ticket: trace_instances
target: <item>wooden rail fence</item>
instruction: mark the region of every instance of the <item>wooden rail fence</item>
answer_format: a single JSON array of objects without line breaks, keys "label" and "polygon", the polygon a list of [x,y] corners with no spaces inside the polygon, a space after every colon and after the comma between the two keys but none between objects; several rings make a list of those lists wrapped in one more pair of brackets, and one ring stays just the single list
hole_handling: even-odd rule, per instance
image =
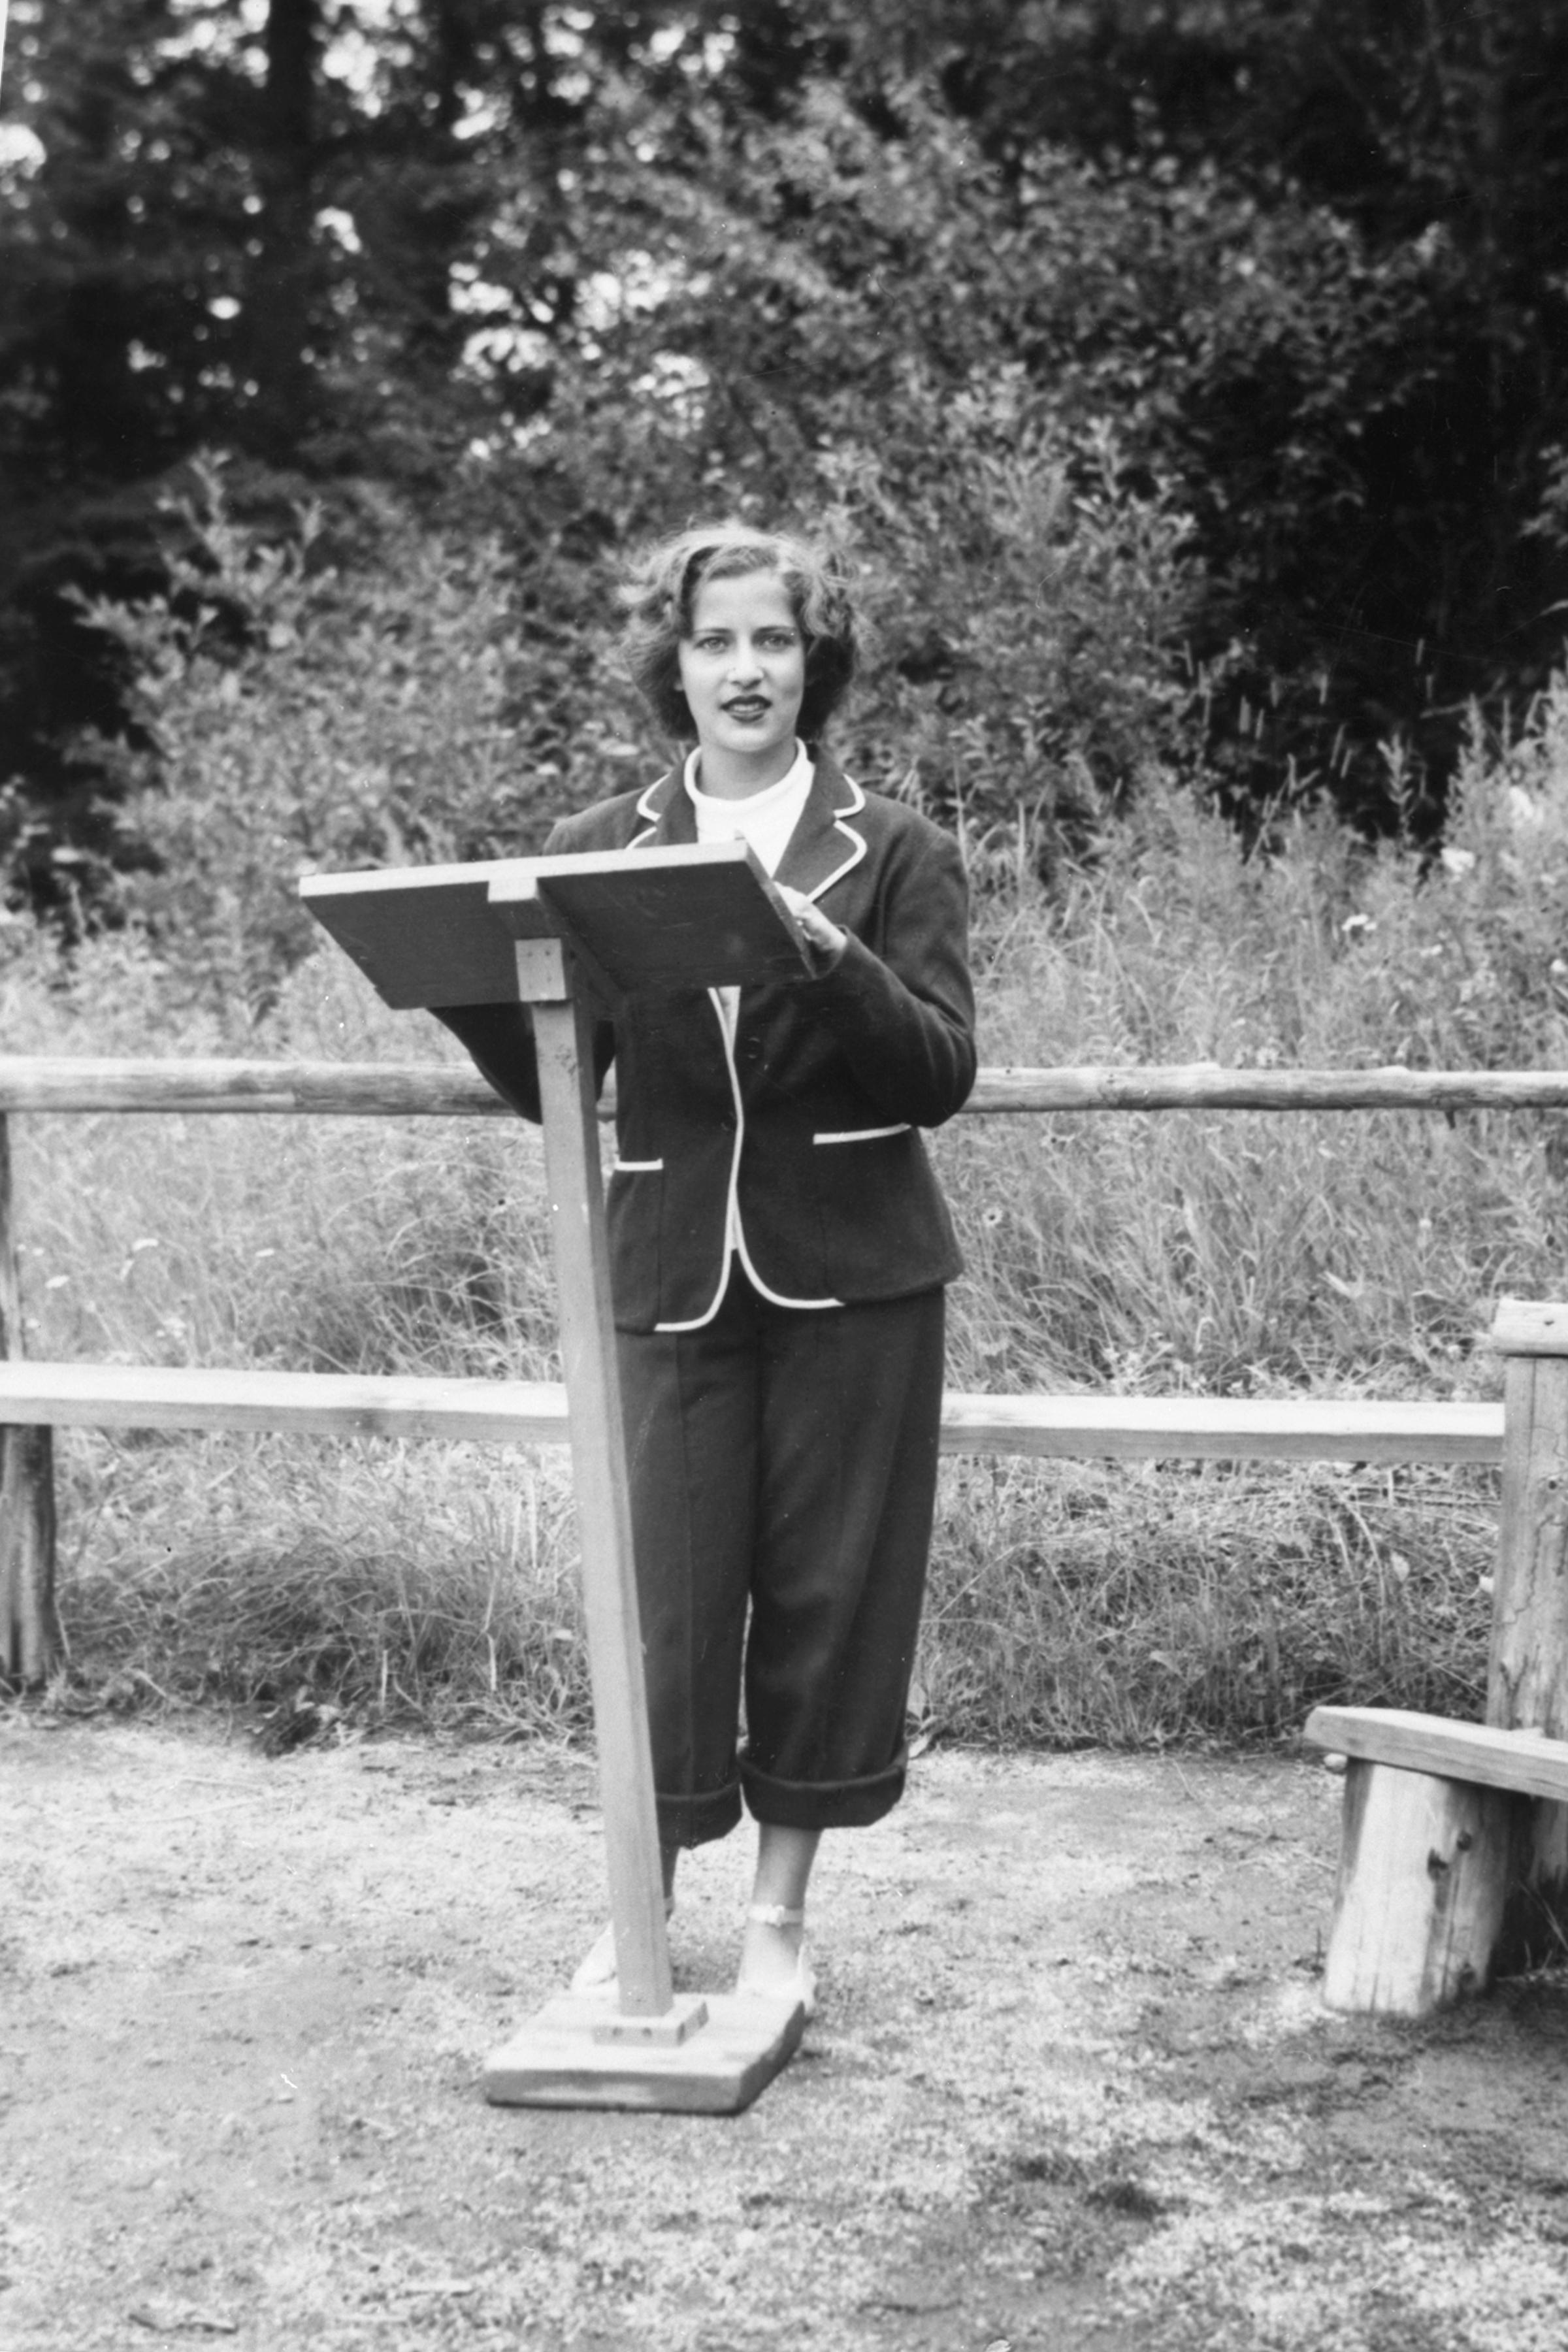
[{"label": "wooden rail fence", "polygon": [[[310,1431],[320,1433],[462,1436],[530,1444],[565,1442],[564,1397],[549,1384],[30,1362],[24,1358],[8,1130],[10,1113],[247,1114],[383,1117],[511,1117],[475,1072],[449,1066],[0,1056],[0,1682],[32,1687],[47,1677],[60,1650],[54,1590],[53,1428],[71,1424]],[[1047,1456],[1254,1457],[1498,1463],[1503,1454],[1502,1406],[1306,1399],[1275,1402],[1076,1395],[1010,1397],[948,1393],[942,1419],[943,1450]],[[1568,1108],[1568,1072],[1226,1069],[1204,1066],[982,1070],[964,1115],[1259,1109],[1280,1111]]]},{"label": "wooden rail fence", "polygon": [[[10,1112],[268,1113],[389,1117],[514,1116],[474,1070],[459,1066],[0,1055],[0,1116]],[[1059,1112],[1205,1110],[1338,1111],[1568,1108],[1568,1073],[1521,1071],[1435,1071],[1395,1066],[1346,1072],[1197,1066],[984,1068],[961,1116]],[[613,1116],[613,1091],[606,1090],[600,1115]]]}]

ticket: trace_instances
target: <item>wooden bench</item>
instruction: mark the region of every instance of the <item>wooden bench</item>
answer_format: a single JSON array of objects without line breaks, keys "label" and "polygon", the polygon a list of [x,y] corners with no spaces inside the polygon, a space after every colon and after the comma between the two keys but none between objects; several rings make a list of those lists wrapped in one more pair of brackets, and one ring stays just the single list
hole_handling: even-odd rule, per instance
[{"label": "wooden bench", "polygon": [[1532,1799],[1568,1805],[1568,1743],[1532,1730],[1510,1730],[1396,1710],[1325,1706],[1313,1710],[1304,1731],[1308,1742],[1347,1759],[1341,1863],[1324,1970],[1323,1997],[1332,2009],[1417,2017],[1485,1988],[1503,1963],[1509,1906],[1528,1855]]},{"label": "wooden bench", "polygon": [[1321,1706],[1307,1719],[1305,1740],[1346,1761],[1342,1853],[1325,1966],[1324,2000],[1339,2010],[1418,2017],[1487,1986],[1500,1970],[1567,1953],[1568,1895],[1568,1306],[1504,1301],[1495,1318],[1490,1343],[1505,1359],[1503,1481],[1485,1725],[1394,1710]]}]

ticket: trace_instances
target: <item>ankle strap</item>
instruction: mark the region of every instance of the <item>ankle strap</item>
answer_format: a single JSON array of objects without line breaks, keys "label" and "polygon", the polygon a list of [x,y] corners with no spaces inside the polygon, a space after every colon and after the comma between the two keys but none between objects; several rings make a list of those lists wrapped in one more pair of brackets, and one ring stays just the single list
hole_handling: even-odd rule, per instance
[{"label": "ankle strap", "polygon": [[752,1904],[747,1911],[748,1920],[775,1927],[804,1925],[805,1907],[793,1908],[779,1905]]}]

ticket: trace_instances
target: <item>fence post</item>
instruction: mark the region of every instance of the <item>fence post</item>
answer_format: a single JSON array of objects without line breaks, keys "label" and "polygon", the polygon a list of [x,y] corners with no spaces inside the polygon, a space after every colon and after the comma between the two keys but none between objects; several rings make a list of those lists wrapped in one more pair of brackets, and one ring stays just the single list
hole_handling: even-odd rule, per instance
[{"label": "fence post", "polygon": [[[1568,1737],[1568,1307],[1505,1300],[1499,1308],[1492,1337],[1504,1366],[1504,1447],[1500,1538],[1493,1600],[1486,1720],[1502,1728],[1536,1730],[1558,1740]],[[1502,1938],[1502,1964],[1511,1970],[1562,1958],[1568,1946],[1568,1805],[1542,1800],[1532,1802]]]},{"label": "fence post", "polygon": [[[56,1523],[52,1465],[52,1432],[47,1426],[0,1425],[0,1685],[26,1689],[41,1685],[61,1655],[61,1635],[55,1598]],[[10,1146],[7,1117],[0,1112],[0,1357],[23,1353],[19,1275],[13,1231]]]}]

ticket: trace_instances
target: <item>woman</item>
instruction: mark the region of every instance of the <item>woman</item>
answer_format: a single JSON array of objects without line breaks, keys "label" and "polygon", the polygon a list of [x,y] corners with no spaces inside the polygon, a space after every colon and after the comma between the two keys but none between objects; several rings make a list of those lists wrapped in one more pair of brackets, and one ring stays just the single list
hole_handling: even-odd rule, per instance
[{"label": "woman", "polygon": [[[943,1286],[961,1268],[952,1223],[917,1134],[958,1110],[975,1076],[963,869],[952,839],[909,806],[862,793],[820,744],[855,670],[857,625],[844,577],[831,559],[793,538],[726,525],[686,532],[647,556],[626,590],[632,674],[663,725],[696,748],[658,782],[562,821],[546,844],[550,854],[743,838],[778,882],[811,962],[798,981],[632,999],[596,1033],[596,1059],[617,1069],[617,1138],[607,1215],[666,1902],[681,1847],[728,1833],[746,1802],[759,1824],[758,1859],[736,1989],[813,1999],[804,1940],[805,1894],[822,1831],[875,1822],[902,1794],[905,1716],[932,1521],[942,1369]],[[526,1117],[540,1117],[531,1039],[521,1008],[492,1005],[443,1013],[489,1078]],[[616,1966],[608,1930],[573,1981],[607,1982]],[[737,1753],[738,1699],[743,1686],[748,1738]]]}]

